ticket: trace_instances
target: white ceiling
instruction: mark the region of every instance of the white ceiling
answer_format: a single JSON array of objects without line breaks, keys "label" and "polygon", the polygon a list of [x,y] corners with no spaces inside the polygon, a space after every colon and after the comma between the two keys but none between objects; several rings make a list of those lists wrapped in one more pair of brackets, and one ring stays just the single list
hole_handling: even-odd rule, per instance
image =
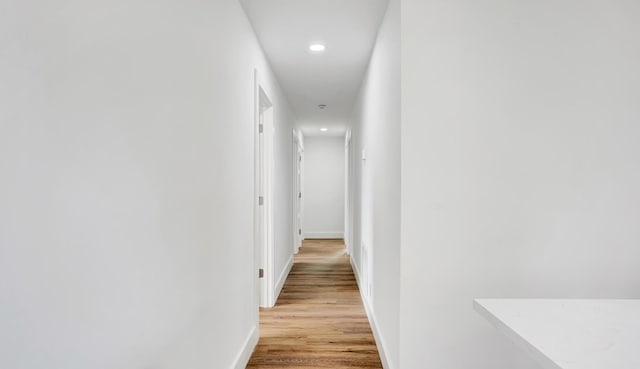
[{"label": "white ceiling", "polygon": [[[386,10],[388,0],[240,0],[243,5],[277,77],[299,119],[298,127],[307,135],[342,135],[345,131],[365,72],[380,24]],[[313,54],[308,50],[311,43],[324,43],[327,48],[323,54]],[[328,127],[330,132],[320,133],[319,127]],[[317,107],[325,103],[328,107],[324,111]]]}]

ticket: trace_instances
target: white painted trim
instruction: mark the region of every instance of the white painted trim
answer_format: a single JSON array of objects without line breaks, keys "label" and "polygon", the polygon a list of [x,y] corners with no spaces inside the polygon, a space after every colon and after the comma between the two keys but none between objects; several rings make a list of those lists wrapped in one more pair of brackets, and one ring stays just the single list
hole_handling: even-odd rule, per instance
[{"label": "white painted trim", "polygon": [[302,245],[303,235],[302,236],[303,210],[303,200],[301,196],[303,189],[302,190],[303,180],[303,152],[304,152],[302,144],[301,133],[293,129],[293,166],[292,185],[294,190],[293,193],[293,206],[292,210],[293,218],[293,240],[294,238],[293,253],[295,254],[299,253],[299,250]]},{"label": "white painted trim", "polygon": [[352,169],[350,164],[351,160],[351,131],[349,128],[345,135],[345,152],[344,157],[345,161],[344,196],[344,243],[345,243],[348,255],[352,255],[351,234],[351,220],[349,215],[351,207],[350,204],[351,173]]},{"label": "white painted trim", "polygon": [[293,266],[294,261],[293,256],[291,256],[286,265],[277,282],[275,292],[275,300],[276,302],[282,290],[291,270]]},{"label": "white painted trim", "polygon": [[362,297],[362,293],[360,287],[360,275],[359,270],[356,264],[352,255],[350,255],[350,261],[355,277],[361,295]]},{"label": "white painted trim", "polygon": [[305,233],[304,234],[304,239],[343,239],[344,237],[344,233],[342,232],[307,232]]},{"label": "white painted trim", "polygon": [[[298,209],[299,198],[298,197],[300,189],[298,187],[298,152],[297,133],[294,128],[292,131],[292,170],[291,183],[293,191],[292,192],[292,220],[293,224],[292,228],[293,232],[293,254],[298,253],[299,247],[298,248],[300,237],[298,219],[299,216]],[[276,285],[276,294],[279,295],[279,291]]]},{"label": "white painted trim", "polygon": [[360,274],[357,265],[354,261],[353,257],[350,257],[351,264],[359,290],[362,302],[364,306],[376,344],[382,364],[384,369],[393,369],[397,367],[395,365],[391,365],[389,360],[386,354],[385,347],[385,342],[379,330],[378,326],[373,309],[368,301],[363,294],[362,290],[360,287]]},{"label": "white painted trim", "polygon": [[235,360],[233,365],[233,369],[245,369],[257,344],[259,340],[259,334],[258,330],[255,325],[251,330],[242,347]]},{"label": "white painted trim", "polygon": [[[258,71],[254,69],[255,107],[255,165],[254,216],[254,237],[257,268],[255,268],[257,284],[257,291],[259,306],[268,307],[275,305],[275,284],[274,245],[275,241],[274,226],[273,188],[274,162],[273,139],[275,123],[275,109],[262,83]],[[263,122],[263,133],[259,134],[260,116],[269,118]],[[264,278],[258,279],[257,270],[264,268]],[[260,206],[257,199],[263,195],[264,204]]]},{"label": "white painted trim", "polygon": [[379,330],[375,315],[372,308],[368,302],[363,298],[362,298],[368,318],[374,337],[381,361],[384,369],[392,369],[396,367],[391,365],[386,354],[385,347],[385,342]]},{"label": "white painted trim", "polygon": [[260,256],[262,251],[259,228],[259,214],[258,197],[260,194],[259,163],[260,157],[259,148],[259,135],[258,131],[259,117],[259,92],[258,71],[254,68],[254,122],[252,127],[254,139],[254,176],[253,211],[253,238],[254,266],[253,270],[254,276],[254,295],[256,310],[260,305],[262,284],[258,277],[258,271],[261,266]]}]

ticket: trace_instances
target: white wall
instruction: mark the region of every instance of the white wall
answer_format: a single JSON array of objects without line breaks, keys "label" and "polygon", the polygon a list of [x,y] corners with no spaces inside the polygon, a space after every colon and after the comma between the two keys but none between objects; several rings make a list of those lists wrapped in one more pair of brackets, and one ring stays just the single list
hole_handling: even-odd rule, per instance
[{"label": "white wall", "polygon": [[304,213],[304,224],[303,231],[306,238],[342,238],[344,233],[344,137],[327,137],[305,136],[304,141],[304,189],[303,193]]},{"label": "white wall", "polygon": [[[253,261],[253,215],[254,66],[260,70],[275,106],[283,113],[288,110],[237,0],[152,2],[139,0],[45,1],[3,1],[0,24],[0,224],[0,368],[53,369],[230,368],[256,326],[258,310],[254,292],[256,276]],[[290,112],[277,119],[291,119]]]},{"label": "white wall", "polygon": [[528,367],[532,364],[471,309],[473,297],[640,297],[640,228],[637,223],[640,218],[640,98],[640,2],[624,0],[558,1],[545,0],[532,2],[479,0],[428,1],[402,0],[402,263],[400,367],[405,368],[511,369]]},{"label": "white wall", "polygon": [[[369,275],[372,296],[365,300],[378,332],[378,342],[388,368],[398,368],[399,348],[400,266],[400,0],[391,0],[377,38],[376,45],[354,111],[351,124],[352,142],[351,174],[353,221],[352,236],[353,262],[361,279],[361,288],[367,290],[363,280]],[[367,249],[371,259],[369,267],[362,256],[362,243]],[[366,160],[362,161],[362,150],[365,151]]]},{"label": "white wall", "polygon": [[[285,95],[278,89],[274,89],[271,94],[276,96],[271,97],[274,104],[275,123],[274,142],[274,181],[273,185],[274,205],[274,260],[276,284],[283,286],[289,270],[293,263],[294,231],[293,225],[294,213],[293,195],[294,189],[294,177],[293,166],[294,158],[293,151],[294,143],[292,135],[294,123],[297,119],[290,108]],[[270,81],[270,84],[275,84],[275,81]]]}]

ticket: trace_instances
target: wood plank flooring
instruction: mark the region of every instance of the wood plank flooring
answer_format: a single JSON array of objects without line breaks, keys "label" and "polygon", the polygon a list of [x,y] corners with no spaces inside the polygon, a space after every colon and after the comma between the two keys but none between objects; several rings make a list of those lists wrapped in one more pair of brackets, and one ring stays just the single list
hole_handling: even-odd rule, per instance
[{"label": "wood plank flooring", "polygon": [[288,369],[321,368],[343,369],[350,368],[382,368],[377,349],[360,296],[354,275],[342,240],[305,240],[299,254],[295,256],[294,265],[275,307],[271,309],[260,309],[260,341],[248,364],[247,369],[284,368]]}]

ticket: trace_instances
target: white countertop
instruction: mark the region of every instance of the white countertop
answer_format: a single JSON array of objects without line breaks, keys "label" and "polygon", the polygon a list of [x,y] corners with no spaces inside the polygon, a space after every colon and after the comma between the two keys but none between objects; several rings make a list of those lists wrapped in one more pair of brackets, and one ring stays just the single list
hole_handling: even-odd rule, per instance
[{"label": "white countertop", "polygon": [[500,331],[533,356],[544,368],[553,369],[640,369],[640,300],[567,300],[545,299],[478,299],[474,301],[474,309],[491,322]]}]

